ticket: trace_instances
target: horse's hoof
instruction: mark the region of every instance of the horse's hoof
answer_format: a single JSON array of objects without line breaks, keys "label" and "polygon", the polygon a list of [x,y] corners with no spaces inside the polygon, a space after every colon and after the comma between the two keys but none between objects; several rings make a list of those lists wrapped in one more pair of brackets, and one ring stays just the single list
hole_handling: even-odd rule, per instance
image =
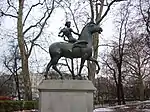
[{"label": "horse's hoof", "polygon": [[77,79],[82,80],[82,76],[81,76]]},{"label": "horse's hoof", "polygon": [[45,74],[44,76],[45,78],[43,79],[47,80],[48,78]]},{"label": "horse's hoof", "polygon": [[46,78],[45,76],[45,80],[48,80],[47,76]]},{"label": "horse's hoof", "polygon": [[82,77],[80,77],[79,80],[82,80]]},{"label": "horse's hoof", "polygon": [[61,78],[62,81],[63,79],[63,77],[59,77]]},{"label": "horse's hoof", "polygon": [[72,79],[75,80],[76,79],[74,75]]}]

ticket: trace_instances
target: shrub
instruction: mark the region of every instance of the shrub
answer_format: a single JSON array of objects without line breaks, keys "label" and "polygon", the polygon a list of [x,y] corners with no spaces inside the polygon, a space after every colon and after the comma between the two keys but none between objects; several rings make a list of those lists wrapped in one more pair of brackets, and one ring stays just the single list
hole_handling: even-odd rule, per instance
[{"label": "shrub", "polygon": [[13,98],[8,96],[0,96],[0,100],[13,100]]},{"label": "shrub", "polygon": [[36,109],[38,108],[38,102],[36,101],[25,101],[24,104],[24,106],[23,106],[25,110]]},{"label": "shrub", "polygon": [[11,112],[19,110],[24,110],[37,109],[38,107],[38,102],[36,101],[13,101],[7,100],[9,101],[0,101],[0,112]]}]

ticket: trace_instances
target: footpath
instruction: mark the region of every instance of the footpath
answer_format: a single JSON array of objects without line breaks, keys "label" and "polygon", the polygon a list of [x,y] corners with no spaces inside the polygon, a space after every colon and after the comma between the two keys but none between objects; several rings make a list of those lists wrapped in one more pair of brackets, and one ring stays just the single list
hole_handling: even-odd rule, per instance
[{"label": "footpath", "polygon": [[125,105],[120,105],[112,106],[100,107],[96,106],[96,109],[92,112],[150,112],[150,100],[146,100],[148,101],[139,101],[127,102],[127,104]]}]

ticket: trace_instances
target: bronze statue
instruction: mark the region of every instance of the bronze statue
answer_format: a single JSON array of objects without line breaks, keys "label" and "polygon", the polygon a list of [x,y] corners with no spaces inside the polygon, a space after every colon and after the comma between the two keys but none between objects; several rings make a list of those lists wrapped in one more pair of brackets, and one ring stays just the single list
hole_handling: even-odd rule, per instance
[{"label": "bronze statue", "polygon": [[[72,50],[74,47],[85,47],[86,45],[87,43],[88,45],[88,42],[83,40],[84,41],[78,41],[77,39],[73,38],[72,33],[72,32],[77,35],[80,36],[80,34],[73,31],[71,27],[70,29],[71,25],[71,22],[69,21],[68,20],[65,24],[65,28],[61,29],[59,33],[58,32],[58,36],[63,37],[64,37],[64,40],[71,43],[76,43],[74,44],[73,44],[72,49],[68,49],[69,50],[72,52]],[[67,41],[65,38],[66,36],[68,39]]]},{"label": "bronze statue", "polygon": [[[71,22],[69,21],[68,20],[65,24],[66,27],[62,29],[61,30],[58,35],[58,36],[63,37],[64,37],[64,40],[69,42],[73,43],[77,41],[74,37],[73,39],[72,33],[71,35],[72,32],[77,35],[79,36],[81,35],[77,33],[72,30],[73,29],[69,27],[71,27]],[[66,36],[68,39],[67,41],[65,38]],[[62,34],[62,35],[59,34],[63,33]]]},{"label": "bronze statue", "polygon": [[[85,26],[82,30],[82,31],[77,41],[78,42],[72,43],[60,42],[56,42],[50,45],[49,50],[49,54],[50,52],[51,59],[47,66],[45,74],[45,79],[49,78],[47,76],[47,75],[50,68],[52,65],[52,68],[60,74],[62,80],[63,78],[63,77],[62,73],[58,70],[57,66],[56,66],[60,58],[62,57],[71,58],[69,59],[77,58],[81,58],[81,62],[79,71],[78,75],[81,79],[81,71],[83,67],[86,60],[92,61],[95,62],[98,68],[96,71],[98,73],[100,69],[100,67],[97,61],[97,60],[92,57],[92,34],[96,32],[102,33],[102,28],[98,25],[91,21],[87,24]],[[73,80],[75,77],[76,76],[73,76]],[[82,44],[85,43],[87,44]],[[80,47],[77,46],[79,45]]]}]

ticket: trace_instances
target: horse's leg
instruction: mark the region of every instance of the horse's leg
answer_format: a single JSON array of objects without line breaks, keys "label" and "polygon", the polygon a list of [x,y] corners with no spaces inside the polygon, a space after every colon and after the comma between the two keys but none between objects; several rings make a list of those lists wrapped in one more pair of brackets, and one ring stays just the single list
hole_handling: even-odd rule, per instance
[{"label": "horse's leg", "polygon": [[54,56],[52,63],[52,68],[57,72],[58,72],[61,77],[62,80],[63,78],[63,77],[62,73],[58,70],[57,66],[56,66],[58,62],[61,57],[58,53],[56,56],[55,54],[55,58]]},{"label": "horse's leg", "polygon": [[71,60],[72,71],[72,75],[73,81],[75,78],[74,70],[73,59],[71,59]]},{"label": "horse's leg", "polygon": [[62,74],[58,69],[56,65],[53,65],[53,69],[60,74],[61,78],[62,79],[63,79],[63,75]]},{"label": "horse's leg", "polygon": [[45,76],[44,74],[45,80],[48,79],[48,72],[52,64],[52,61],[50,61],[47,66],[46,69]]},{"label": "horse's leg", "polygon": [[94,62],[95,62],[96,66],[97,64],[98,70],[96,70],[97,75],[98,74],[100,69],[100,67],[97,60],[95,58],[91,57],[88,59],[87,60]]},{"label": "horse's leg", "polygon": [[57,64],[59,59],[60,59],[60,56],[58,55],[54,56],[56,57],[51,57],[51,60],[48,64],[46,69],[45,78],[46,80],[48,78],[47,75],[50,68],[52,66],[55,71],[58,72],[61,77],[61,80],[63,78],[62,75],[62,73],[57,69],[56,64]]},{"label": "horse's leg", "polygon": [[80,78],[81,79],[82,79],[81,72],[85,62],[85,60],[86,59],[82,58],[81,59],[80,67],[78,75]]}]

